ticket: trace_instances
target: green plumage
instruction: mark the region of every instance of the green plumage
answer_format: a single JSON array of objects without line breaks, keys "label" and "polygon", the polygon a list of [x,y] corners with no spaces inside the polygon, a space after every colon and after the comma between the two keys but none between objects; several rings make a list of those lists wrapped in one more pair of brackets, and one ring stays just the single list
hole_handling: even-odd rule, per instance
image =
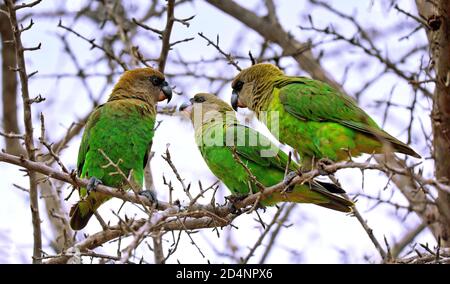
[{"label": "green plumage", "polygon": [[[390,146],[396,151],[417,157],[421,157],[407,145],[385,132],[349,97],[335,90],[325,83],[304,77],[292,77],[284,75],[278,68],[269,64],[257,64],[241,72],[235,80],[244,82],[243,89],[238,98],[258,114],[259,119],[265,123],[273,134],[283,143],[289,145],[298,151],[305,166],[310,167],[313,159],[327,158],[335,161],[346,160],[350,155],[357,156],[363,153],[382,153],[388,151]],[[274,115],[278,115],[279,123],[279,129],[271,129],[271,119]],[[251,90],[244,84],[250,81],[253,85]]]},{"label": "green plumage", "polygon": [[[104,185],[124,189],[129,189],[130,185],[121,174],[117,174],[117,168],[109,163],[105,155],[116,164],[131,183],[142,189],[143,185],[144,168],[148,160],[147,156],[151,146],[154,130],[156,111],[156,103],[171,96],[171,90],[161,73],[150,68],[140,68],[125,72],[115,86],[107,102],[94,110],[88,120],[83,135],[79,150],[77,164],[77,172],[80,178],[94,178],[101,181]],[[107,201],[110,197],[94,190],[89,191],[85,188],[79,188],[80,201],[71,208],[70,215],[70,225],[75,230],[79,230],[85,227],[91,217],[101,204]]]},{"label": "green plumage", "polygon": [[[154,111],[144,102],[134,99],[124,99],[110,102],[98,107],[92,114],[87,123],[80,147],[77,164],[77,168],[80,178],[87,178],[94,177],[101,180],[103,184],[114,187],[121,188],[126,184],[123,178],[120,174],[110,175],[117,170],[112,166],[104,167],[109,161],[101,154],[100,149],[114,162],[118,164],[123,173],[128,176],[132,169],[132,180],[142,188],[143,182],[143,170],[147,161],[146,156],[150,148],[154,132],[154,124],[155,118]],[[80,196],[83,200],[77,204],[77,209],[81,218],[71,218],[71,224],[74,229],[85,226],[87,222],[94,212],[108,197],[100,193],[92,191],[88,197],[85,188],[80,188]]]},{"label": "green plumage", "polygon": [[[233,154],[234,149],[239,158],[247,167],[256,179],[265,186],[269,187],[283,181],[288,160],[288,156],[262,134],[248,127],[238,124],[233,111],[227,104],[210,94],[198,94],[194,99],[201,96],[207,99],[202,104],[201,111],[206,112],[219,110],[216,119],[204,120],[201,126],[193,125],[196,129],[196,141],[203,157],[211,171],[226,185],[233,194],[243,195],[259,191],[259,189],[249,176],[248,171],[238,162]],[[290,192],[284,195],[275,193],[260,202],[265,205],[273,205],[279,202],[285,201],[303,203],[312,203],[339,211],[350,212],[353,203],[331,192],[344,192],[334,185],[312,181],[303,185],[298,185]],[[295,162],[291,161],[289,170],[293,171],[299,168]],[[200,111],[194,106],[193,112]]]}]

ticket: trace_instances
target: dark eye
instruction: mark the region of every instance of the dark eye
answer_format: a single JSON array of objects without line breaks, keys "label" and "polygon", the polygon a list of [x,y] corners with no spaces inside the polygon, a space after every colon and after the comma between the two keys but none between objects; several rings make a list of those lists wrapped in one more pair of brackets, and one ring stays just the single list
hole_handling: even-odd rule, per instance
[{"label": "dark eye", "polygon": [[154,86],[160,86],[163,82],[164,80],[163,79],[156,76],[152,76],[151,75],[150,80]]},{"label": "dark eye", "polygon": [[242,88],[244,84],[245,83],[241,81],[238,81],[234,84],[233,89],[238,92],[242,89]]},{"label": "dark eye", "polygon": [[206,99],[202,96],[198,96],[194,97],[194,102],[197,103],[201,103],[205,102]]}]

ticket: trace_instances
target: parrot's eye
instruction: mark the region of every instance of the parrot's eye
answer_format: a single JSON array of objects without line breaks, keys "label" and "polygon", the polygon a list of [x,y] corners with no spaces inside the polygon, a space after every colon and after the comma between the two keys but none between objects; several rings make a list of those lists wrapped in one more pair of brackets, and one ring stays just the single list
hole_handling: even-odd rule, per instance
[{"label": "parrot's eye", "polygon": [[194,102],[197,103],[202,103],[206,101],[206,99],[202,96],[198,96],[194,97]]},{"label": "parrot's eye", "polygon": [[152,76],[151,75],[150,80],[154,86],[160,86],[164,81],[165,80],[156,76]]},{"label": "parrot's eye", "polygon": [[238,92],[241,90],[244,84],[244,82],[240,81],[238,81],[234,84],[233,89],[234,90]]}]

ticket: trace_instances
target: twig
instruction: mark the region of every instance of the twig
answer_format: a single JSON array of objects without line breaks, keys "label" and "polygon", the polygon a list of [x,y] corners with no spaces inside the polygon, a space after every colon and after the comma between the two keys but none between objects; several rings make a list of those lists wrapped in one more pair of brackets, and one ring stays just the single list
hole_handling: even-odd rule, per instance
[{"label": "twig", "polygon": [[210,4],[221,10],[245,24],[245,25],[259,33],[265,40],[274,42],[281,46],[286,54],[296,54],[292,56],[304,70],[311,74],[313,78],[324,81],[330,84],[330,85],[338,90],[342,90],[342,87],[334,80],[326,72],[315,59],[311,51],[308,50],[297,55],[297,51],[302,49],[305,44],[298,41],[289,33],[284,30],[280,24],[275,24],[259,16],[255,13],[231,0],[226,1],[216,0],[205,0]]},{"label": "twig", "polygon": [[227,59],[229,64],[234,66],[238,71],[241,71],[242,69],[238,64],[238,63],[231,54],[225,52],[220,48],[219,43],[219,35],[217,35],[216,41],[215,43],[204,35],[204,34],[200,32],[200,33],[197,34],[208,42],[207,46],[211,45],[216,48],[219,52],[221,54]]},{"label": "twig", "polygon": [[267,246],[259,262],[259,264],[263,264],[264,263],[273,247],[276,238],[279,234],[282,227],[287,220],[290,214],[296,205],[297,204],[293,203],[289,205],[285,211],[283,216],[277,221],[277,225],[273,232],[272,233]]},{"label": "twig", "polygon": [[29,8],[33,7],[41,2],[43,0],[35,0],[35,1],[28,3],[23,3],[19,5],[14,6],[14,10],[16,11],[23,8]]},{"label": "twig", "polygon": [[127,66],[120,58],[115,55],[110,51],[99,45],[95,43],[95,39],[89,39],[85,37],[79,33],[70,28],[65,26],[62,24],[62,20],[60,20],[58,24],[58,28],[59,27],[70,32],[89,43],[91,45],[91,49],[96,48],[102,50],[108,58],[116,62],[122,67],[124,71],[128,70]]},{"label": "twig", "polygon": [[133,23],[134,23],[139,26],[147,30],[149,30],[161,36],[163,33],[163,31],[156,29],[152,28],[149,26],[139,21],[135,18],[132,18]]},{"label": "twig", "polygon": [[167,7],[167,19],[166,26],[162,34],[162,46],[160,55],[158,68],[160,72],[164,72],[168,54],[171,46],[170,42],[170,38],[174,21],[175,21],[174,12],[174,4],[175,0],[168,0]]},{"label": "twig", "polygon": [[169,145],[167,145],[165,155],[162,155],[162,157],[168,164],[171,168],[177,179],[180,183],[182,186],[184,192],[185,192],[191,202],[194,199],[190,192],[190,183],[187,187],[186,184],[185,186],[184,179],[182,179],[171,159],[171,156],[169,150]]},{"label": "twig", "polygon": [[427,226],[427,224],[422,222],[412,230],[405,234],[401,240],[399,241],[392,247],[391,252],[393,259],[397,258],[404,248],[414,240],[416,236],[420,234]]},{"label": "twig", "polygon": [[[262,183],[258,181],[251,171],[247,166],[241,159],[237,153],[237,150],[235,146],[232,147],[232,152],[234,160],[242,166],[246,172],[248,176],[255,185],[261,190],[263,190],[265,187]],[[252,189],[249,184],[249,193],[252,193]]]},{"label": "twig", "polygon": [[431,28],[427,22],[427,21],[408,12],[399,7],[397,3],[394,7],[394,9],[395,9],[401,13],[402,13],[407,16],[413,19],[425,27],[425,28],[430,29],[432,29]]},{"label": "twig", "polygon": [[254,253],[258,247],[262,244],[262,242],[267,234],[268,234],[272,227],[278,220],[279,217],[281,213],[284,209],[285,208],[285,204],[283,204],[277,211],[273,217],[272,221],[269,223],[263,232],[250,250],[246,257],[242,260],[243,265],[244,264],[247,264],[249,260],[254,254]]},{"label": "twig", "polygon": [[133,240],[128,247],[123,250],[125,251],[122,251],[122,255],[120,260],[122,263],[126,263],[129,259],[131,256],[132,251],[138,246],[141,241],[145,236],[149,232],[153,225],[152,223],[148,221],[142,226],[139,229],[136,233]]},{"label": "twig", "polygon": [[25,135],[13,133],[11,132],[7,133],[0,131],[0,136],[3,136],[9,139],[18,139],[23,140],[25,139]]},{"label": "twig", "polygon": [[53,149],[52,145],[48,143],[45,139],[45,123],[43,113],[40,114],[41,126],[41,135],[39,138],[40,143],[46,147],[49,153],[52,157],[58,164],[61,168],[63,172],[68,173],[70,173],[69,172],[62,162],[59,157],[53,150]]},{"label": "twig", "polygon": [[157,232],[156,234],[153,238],[153,243],[154,263],[156,264],[164,264],[166,259],[164,256],[163,248],[162,243],[162,234],[161,230],[158,234]]},{"label": "twig", "polygon": [[[25,50],[22,44],[21,35],[16,16],[16,10],[22,8],[34,6],[40,2],[39,0],[24,6],[15,6],[13,0],[6,0],[5,2],[8,9],[10,22],[13,31],[16,53],[18,69],[21,85],[24,114],[23,116],[25,128],[25,145],[28,157],[32,162],[36,161],[35,147],[33,141],[33,133],[32,116],[27,73],[26,68],[24,53]],[[34,243],[33,248],[33,263],[41,263],[42,241],[39,210],[37,181],[35,172],[29,172],[30,194],[30,203],[32,218]]]},{"label": "twig", "polygon": [[353,209],[353,213],[366,232],[372,242],[379,253],[383,261],[386,261],[387,259],[387,255],[381,245],[376,238],[373,233],[373,230],[368,226],[367,221],[363,219],[363,218],[359,212],[356,208],[356,207]]}]

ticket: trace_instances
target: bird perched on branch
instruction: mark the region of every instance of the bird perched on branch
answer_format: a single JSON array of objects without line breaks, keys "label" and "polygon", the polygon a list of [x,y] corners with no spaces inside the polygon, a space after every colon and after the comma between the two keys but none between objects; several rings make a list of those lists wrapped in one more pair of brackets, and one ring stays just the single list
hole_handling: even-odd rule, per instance
[{"label": "bird perched on branch", "polygon": [[[108,200],[108,196],[94,190],[99,183],[109,186],[128,189],[132,183],[142,189],[143,183],[144,169],[148,160],[148,154],[151,147],[154,130],[157,102],[167,99],[168,103],[172,96],[172,90],[166,81],[164,75],[158,71],[151,68],[140,68],[125,72],[114,87],[106,103],[99,106],[90,115],[86,125],[79,150],[77,164],[77,172],[80,177],[89,179],[88,187],[79,189],[80,200],[70,209],[70,224],[73,230],[79,230],[85,227],[91,217],[101,204]],[[126,182],[124,175],[133,183]],[[116,165],[109,163],[108,158]],[[152,192],[149,197],[154,197]],[[120,170],[123,175],[119,174]]]},{"label": "bird perched on branch", "polygon": [[[334,161],[346,160],[350,156],[357,156],[363,153],[371,154],[375,153],[394,152],[403,153],[417,158],[421,158],[413,149],[381,129],[368,114],[361,109],[352,98],[334,89],[327,84],[323,82],[304,77],[294,77],[285,75],[281,70],[272,64],[260,63],[243,70],[235,77],[232,83],[233,92],[231,102],[234,109],[247,107],[256,113],[258,117],[281,142],[290,146],[297,150],[302,160],[302,165],[307,168],[313,167],[314,160],[325,158]],[[270,127],[274,121],[278,123],[277,127]]]},{"label": "bird perched on branch", "polygon": [[[287,155],[283,152],[266,137],[257,131],[238,123],[233,108],[214,95],[201,93],[196,95],[191,99],[189,104],[180,105],[180,110],[189,116],[194,126],[196,142],[205,161],[210,169],[229,189],[233,194],[244,196],[251,192],[256,193],[263,187],[269,187],[277,184],[285,180],[288,185],[289,179],[285,179],[286,168],[293,173],[300,167],[294,161],[290,161]],[[295,185],[284,193],[276,192],[259,200],[262,205],[274,205],[279,202],[311,203],[328,208],[344,212],[352,212],[353,202],[351,202],[338,194],[346,192],[334,184],[312,180],[301,184]]]}]

